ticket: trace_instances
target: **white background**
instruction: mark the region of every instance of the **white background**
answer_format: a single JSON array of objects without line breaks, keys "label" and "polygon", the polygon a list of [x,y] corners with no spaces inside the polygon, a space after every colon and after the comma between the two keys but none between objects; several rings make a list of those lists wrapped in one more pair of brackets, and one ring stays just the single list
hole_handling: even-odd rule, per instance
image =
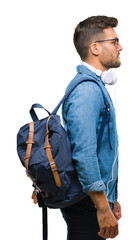
[{"label": "white background", "polygon": [[[42,239],[41,210],[37,206],[33,204],[31,199],[32,189],[32,185],[30,181],[26,176],[16,152],[16,135],[20,127],[31,120],[29,113],[29,109],[33,103],[40,103],[51,112],[62,96],[68,83],[74,76],[76,72],[76,65],[80,64],[80,60],[74,48],[72,39],[75,26],[82,20],[93,15],[105,15],[117,17],[119,21],[119,25],[116,29],[120,42],[123,47],[121,54],[121,60],[122,64],[120,68],[112,70],[118,74],[118,81],[115,95],[115,87],[109,88],[112,97],[116,103],[117,115],[117,122],[120,146],[119,183],[119,201],[122,207],[122,218],[119,222],[119,236],[115,239],[119,240],[138,239],[138,224],[139,206],[138,202],[139,170],[139,156],[138,152],[139,146],[138,140],[139,128],[138,101],[139,102],[138,70],[139,42],[138,25],[139,21],[138,6],[138,1],[112,1],[74,0],[76,1],[56,0],[47,1],[41,0],[1,0],[0,3],[0,110],[0,143],[1,149],[0,154],[1,158],[0,186],[0,216],[1,220],[0,231],[0,239],[4,240],[13,239],[17,240],[32,239],[37,240]],[[49,210],[49,240],[53,240],[57,239],[66,240],[66,226],[59,210]],[[45,113],[39,112],[40,116]]]}]

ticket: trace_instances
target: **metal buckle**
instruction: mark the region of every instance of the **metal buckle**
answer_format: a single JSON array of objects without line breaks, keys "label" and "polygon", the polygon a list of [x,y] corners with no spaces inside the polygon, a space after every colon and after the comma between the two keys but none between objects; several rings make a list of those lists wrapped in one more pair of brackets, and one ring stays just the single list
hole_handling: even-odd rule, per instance
[{"label": "metal buckle", "polygon": [[106,106],[107,111],[111,110],[110,109],[110,104],[108,102],[105,104]]},{"label": "metal buckle", "polygon": [[54,162],[50,164],[52,172],[57,171],[57,168]]}]

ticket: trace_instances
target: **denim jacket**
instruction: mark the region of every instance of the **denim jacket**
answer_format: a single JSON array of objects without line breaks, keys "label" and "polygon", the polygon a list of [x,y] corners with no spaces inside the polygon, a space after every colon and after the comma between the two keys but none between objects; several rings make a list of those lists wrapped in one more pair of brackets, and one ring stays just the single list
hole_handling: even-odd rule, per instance
[{"label": "denim jacket", "polygon": [[[117,189],[118,167],[118,139],[116,125],[115,112],[113,104],[108,92],[100,77],[86,67],[86,66],[80,65],[77,68],[77,74],[67,87],[67,90],[78,80],[82,77],[91,78],[95,78],[101,85],[110,105],[110,115],[109,130],[108,127],[108,123],[105,127],[104,132],[102,138],[101,145],[97,154],[97,141],[102,120],[105,110],[105,106],[103,98],[102,93],[99,86],[95,83],[91,81],[86,81],[78,85],[69,96],[65,101],[62,107],[62,113],[64,126],[69,136],[71,142],[72,152],[72,157],[75,164],[79,179],[83,189],[83,191],[87,193],[93,191],[105,191],[109,202],[117,202]],[[110,149],[109,138],[110,136],[111,148]]]}]

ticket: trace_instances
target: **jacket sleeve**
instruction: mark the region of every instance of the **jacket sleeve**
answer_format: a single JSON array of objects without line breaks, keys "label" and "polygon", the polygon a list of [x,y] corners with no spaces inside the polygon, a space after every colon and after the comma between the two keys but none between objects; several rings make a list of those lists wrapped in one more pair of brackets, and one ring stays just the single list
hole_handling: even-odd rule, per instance
[{"label": "jacket sleeve", "polygon": [[92,86],[94,85],[89,85],[89,83],[83,83],[76,87],[76,88],[70,95],[67,101],[66,106],[66,117],[67,131],[70,138],[72,150],[72,156],[75,163],[76,169],[78,173],[80,183],[81,183],[84,192],[97,191],[102,191],[106,189],[106,188],[101,178],[101,176],[97,154],[97,143],[98,129],[98,125],[100,125],[100,116],[103,108],[102,97],[97,89]]}]

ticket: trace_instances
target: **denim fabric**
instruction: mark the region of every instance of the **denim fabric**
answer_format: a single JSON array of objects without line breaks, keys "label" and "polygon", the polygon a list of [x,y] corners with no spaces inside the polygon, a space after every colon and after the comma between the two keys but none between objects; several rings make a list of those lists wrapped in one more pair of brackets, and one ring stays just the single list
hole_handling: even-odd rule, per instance
[{"label": "denim fabric", "polygon": [[116,125],[115,112],[113,104],[108,92],[105,86],[102,82],[100,77],[83,65],[79,65],[77,68],[77,74],[67,87],[67,90],[78,80],[82,77],[90,78],[94,78],[99,81],[108,100],[110,104],[110,113],[109,132],[112,149],[110,147],[108,135],[108,123],[105,127],[100,148],[97,155],[97,141],[99,132],[101,125],[102,120],[105,109],[102,93],[98,85],[91,81],[86,81],[78,85],[65,101],[62,107],[62,113],[64,126],[69,136],[71,142],[72,152],[73,161],[75,162],[76,169],[78,173],[79,180],[83,188],[83,191],[87,193],[93,191],[105,191],[109,202],[116,202],[117,198],[116,190],[117,186],[118,166],[118,138],[117,134]]},{"label": "denim fabric", "polygon": [[99,229],[99,227],[97,219],[97,210],[94,205],[90,197],[85,198],[85,199],[74,205],[66,208],[61,209],[62,214],[64,219],[67,224],[67,240],[106,240],[98,235]]}]

